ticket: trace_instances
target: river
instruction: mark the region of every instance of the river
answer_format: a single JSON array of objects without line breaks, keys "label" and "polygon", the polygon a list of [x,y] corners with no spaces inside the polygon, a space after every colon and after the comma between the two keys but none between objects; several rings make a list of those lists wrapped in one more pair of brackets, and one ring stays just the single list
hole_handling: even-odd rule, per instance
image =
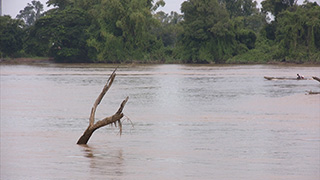
[{"label": "river", "polygon": [[6,180],[27,179],[113,179],[117,180],[136,179],[223,179],[234,180],[243,179],[247,180],[266,179],[315,180],[320,178],[320,95],[307,95],[306,91],[320,91],[320,83],[314,80],[266,80],[262,76],[295,77],[298,72],[308,78],[315,76],[320,77],[320,66],[245,65],[197,65],[120,65],[115,81],[97,109],[96,118],[99,120],[116,112],[123,99],[129,95],[129,100],[124,110],[123,133],[119,136],[119,129],[109,126],[99,129],[94,133],[87,146],[75,145],[78,139],[87,127],[91,108],[93,104],[116,65],[92,64],[50,64],[28,65],[2,65],[0,66],[1,84],[1,175],[0,179]]}]

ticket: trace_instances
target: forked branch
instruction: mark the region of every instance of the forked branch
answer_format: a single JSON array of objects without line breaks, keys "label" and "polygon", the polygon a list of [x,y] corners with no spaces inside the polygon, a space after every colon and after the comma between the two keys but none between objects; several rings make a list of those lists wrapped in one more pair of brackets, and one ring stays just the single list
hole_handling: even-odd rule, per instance
[{"label": "forked branch", "polygon": [[127,102],[129,97],[126,98],[121,104],[117,112],[113,115],[109,117],[107,117],[95,123],[95,114],[97,107],[100,103],[104,96],[111,86],[116,76],[115,72],[117,68],[116,68],[110,76],[105,85],[102,91],[99,95],[94,104],[91,110],[91,112],[89,120],[89,125],[88,127],[78,141],[77,144],[87,144],[90,138],[94,131],[100,128],[113,123],[115,124],[118,122],[120,130],[120,134],[122,133],[122,129],[121,118],[124,116],[122,112]]}]

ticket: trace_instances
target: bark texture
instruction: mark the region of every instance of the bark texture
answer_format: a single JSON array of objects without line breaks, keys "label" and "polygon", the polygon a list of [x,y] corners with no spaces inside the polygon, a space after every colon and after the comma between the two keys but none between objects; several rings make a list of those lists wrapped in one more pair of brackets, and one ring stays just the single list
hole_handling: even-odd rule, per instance
[{"label": "bark texture", "polygon": [[104,96],[111,86],[116,76],[115,69],[112,74],[111,74],[102,91],[99,95],[94,104],[91,110],[91,112],[89,120],[89,125],[77,142],[77,144],[87,144],[87,143],[94,132],[96,130],[107,125],[114,123],[115,125],[118,123],[120,131],[120,135],[122,132],[122,127],[121,118],[124,116],[122,112],[126,103],[127,103],[129,97],[126,98],[121,104],[117,112],[113,115],[109,117],[107,117],[99,121],[95,122],[95,113],[97,108]]}]

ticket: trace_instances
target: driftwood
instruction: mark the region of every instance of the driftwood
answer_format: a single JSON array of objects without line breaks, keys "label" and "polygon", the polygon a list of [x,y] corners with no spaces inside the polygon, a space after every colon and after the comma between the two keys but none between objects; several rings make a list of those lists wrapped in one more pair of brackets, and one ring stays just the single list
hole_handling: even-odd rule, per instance
[{"label": "driftwood", "polygon": [[265,79],[270,80],[309,80],[307,78],[299,79],[295,78],[281,77],[272,77],[264,76]]},{"label": "driftwood", "polygon": [[311,91],[307,91],[307,93],[311,95],[320,94],[320,92]]},{"label": "driftwood", "polygon": [[91,110],[91,112],[89,120],[89,125],[88,127],[78,141],[77,144],[87,144],[94,131],[100,128],[113,123],[114,124],[118,123],[120,131],[120,136],[122,132],[122,126],[121,119],[124,115],[122,112],[124,107],[127,102],[129,97],[126,98],[121,104],[117,112],[113,115],[109,117],[107,117],[95,123],[95,114],[97,107],[100,103],[104,96],[111,86],[114,80],[116,75],[115,71],[117,70],[115,69],[107,81],[102,91],[96,100]]},{"label": "driftwood", "polygon": [[315,76],[311,77],[315,80],[320,82],[320,78],[319,78]]}]

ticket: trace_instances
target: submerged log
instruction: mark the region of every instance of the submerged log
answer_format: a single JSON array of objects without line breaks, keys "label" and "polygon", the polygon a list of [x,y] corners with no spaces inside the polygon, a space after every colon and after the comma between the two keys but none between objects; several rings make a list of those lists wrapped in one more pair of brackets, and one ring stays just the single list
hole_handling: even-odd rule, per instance
[{"label": "submerged log", "polygon": [[107,117],[95,123],[95,114],[97,107],[100,103],[104,96],[111,86],[114,80],[116,75],[115,71],[117,70],[115,69],[107,81],[102,91],[99,95],[94,104],[91,110],[91,112],[89,120],[89,125],[77,142],[77,144],[87,144],[94,131],[100,128],[113,123],[114,124],[118,123],[120,131],[120,135],[122,132],[122,126],[121,119],[124,115],[122,112],[126,103],[127,103],[129,97],[126,98],[121,104],[117,112],[113,115],[109,117]]},{"label": "submerged log", "polygon": [[292,78],[282,77],[272,77],[264,76],[265,79],[270,80],[309,80],[306,78],[300,79],[296,78]]},{"label": "submerged log", "polygon": [[320,92],[311,91],[307,91],[307,93],[311,95],[320,94]]}]

